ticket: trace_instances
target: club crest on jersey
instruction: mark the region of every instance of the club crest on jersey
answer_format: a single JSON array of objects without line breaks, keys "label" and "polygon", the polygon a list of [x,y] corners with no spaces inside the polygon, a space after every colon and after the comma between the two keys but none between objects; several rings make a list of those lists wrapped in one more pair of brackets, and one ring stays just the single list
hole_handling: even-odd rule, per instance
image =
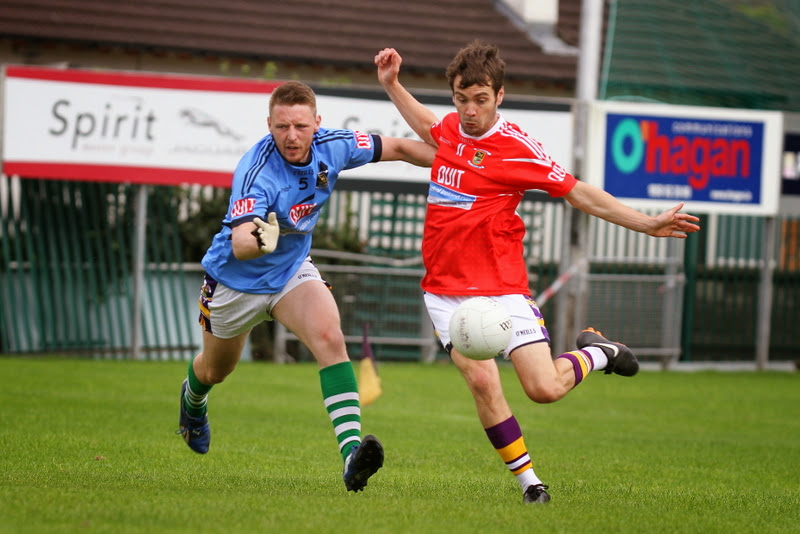
[{"label": "club crest on jersey", "polygon": [[489,152],[478,148],[475,152],[469,164],[474,167],[483,169],[484,167],[482,164],[487,156],[491,155]]},{"label": "club crest on jersey", "polygon": [[293,224],[297,225],[298,221],[312,213],[314,209],[317,205],[316,203],[309,203],[305,204],[299,204],[292,207],[289,211],[289,217]]},{"label": "club crest on jersey", "polygon": [[323,165],[319,172],[317,176],[316,188],[321,189],[326,189],[329,183],[328,180],[328,169]]}]

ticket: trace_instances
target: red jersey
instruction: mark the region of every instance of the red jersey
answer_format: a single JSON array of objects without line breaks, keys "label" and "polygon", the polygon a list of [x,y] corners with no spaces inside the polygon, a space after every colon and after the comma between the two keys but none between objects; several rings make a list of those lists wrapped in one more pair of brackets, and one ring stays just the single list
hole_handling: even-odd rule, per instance
[{"label": "red jersey", "polygon": [[516,126],[500,117],[492,128],[479,139],[462,133],[457,113],[451,113],[430,128],[433,138],[439,145],[432,167],[422,249],[426,273],[422,281],[422,289],[428,292],[447,295],[493,295],[530,293],[527,269],[523,253],[524,225],[516,210],[526,190],[543,190],[553,197],[564,196],[574,187],[577,180],[548,156],[541,145]]}]

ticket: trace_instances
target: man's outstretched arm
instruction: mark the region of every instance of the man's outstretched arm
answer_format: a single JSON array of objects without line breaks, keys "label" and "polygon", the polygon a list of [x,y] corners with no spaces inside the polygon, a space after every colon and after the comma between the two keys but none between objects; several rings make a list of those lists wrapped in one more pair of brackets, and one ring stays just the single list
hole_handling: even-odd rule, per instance
[{"label": "man's outstretched arm", "polygon": [[564,198],[574,207],[592,215],[623,227],[655,237],[666,237],[685,238],[687,234],[698,231],[700,227],[695,223],[699,221],[699,217],[679,212],[683,208],[683,203],[655,216],[649,216],[625,205],[604,190],[579,181],[574,187]]},{"label": "man's outstretched arm", "polygon": [[400,83],[398,79],[402,58],[394,48],[386,48],[376,55],[374,61],[378,68],[378,80],[404,119],[417,135],[426,142],[435,146],[439,144],[431,137],[430,127],[439,120],[435,114],[413,97]]}]

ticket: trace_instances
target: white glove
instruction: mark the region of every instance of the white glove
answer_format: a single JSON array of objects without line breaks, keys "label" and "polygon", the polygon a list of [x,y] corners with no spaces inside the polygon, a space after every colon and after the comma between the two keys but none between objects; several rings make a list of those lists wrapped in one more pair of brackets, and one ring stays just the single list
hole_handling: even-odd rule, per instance
[{"label": "white glove", "polygon": [[267,254],[273,252],[277,246],[280,229],[275,212],[268,213],[267,223],[260,218],[256,217],[253,221],[256,225],[256,229],[252,233],[256,238],[260,250],[263,254]]}]

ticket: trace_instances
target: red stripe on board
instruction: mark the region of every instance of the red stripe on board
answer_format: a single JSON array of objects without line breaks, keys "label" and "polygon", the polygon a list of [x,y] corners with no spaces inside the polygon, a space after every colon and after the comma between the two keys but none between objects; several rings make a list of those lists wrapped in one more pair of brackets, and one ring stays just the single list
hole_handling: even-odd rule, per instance
[{"label": "red stripe on board", "polygon": [[5,161],[3,165],[3,174],[10,176],[16,175],[24,178],[123,183],[134,183],[152,185],[169,185],[192,184],[208,185],[227,188],[231,187],[232,173],[195,170],[126,166],[96,165],[57,163],[38,163]]},{"label": "red stripe on board", "polygon": [[142,87],[170,89],[269,94],[283,82],[231,79],[216,77],[192,77],[156,74],[152,73],[142,74],[133,72],[107,71],[92,71],[76,69],[57,69],[23,66],[8,66],[5,70],[6,78],[20,78],[79,83],[133,87]]}]

